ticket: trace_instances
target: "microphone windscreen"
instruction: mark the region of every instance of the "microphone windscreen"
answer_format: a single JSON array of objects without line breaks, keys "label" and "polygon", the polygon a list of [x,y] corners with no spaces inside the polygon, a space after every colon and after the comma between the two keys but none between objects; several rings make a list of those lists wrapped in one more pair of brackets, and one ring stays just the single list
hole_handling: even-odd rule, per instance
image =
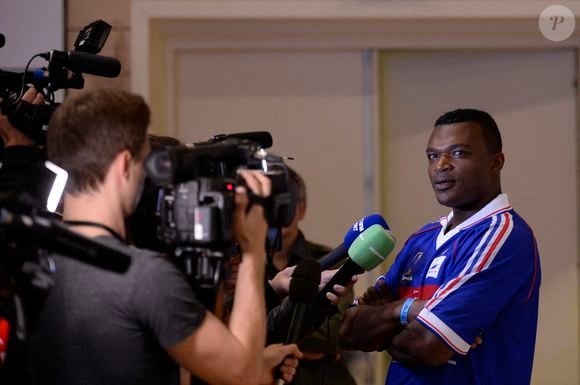
[{"label": "microphone windscreen", "polygon": [[66,67],[72,71],[105,77],[113,78],[119,76],[121,69],[121,63],[115,58],[88,53],[80,51],[70,51],[68,54],[68,63]]},{"label": "microphone windscreen", "polygon": [[379,214],[372,214],[365,217],[354,223],[347,233],[345,234],[343,243],[346,247],[350,247],[354,241],[358,236],[360,234],[370,227],[374,225],[379,225],[386,230],[390,230],[388,225],[385,219]]},{"label": "microphone windscreen", "polygon": [[321,271],[319,262],[311,258],[304,258],[299,262],[294,271],[290,280],[289,295],[290,301],[304,303],[310,303],[318,291],[318,286],[320,282]]},{"label": "microphone windscreen", "polygon": [[293,278],[298,277],[313,281],[320,282],[320,274],[321,272],[319,262],[311,258],[303,258],[297,265],[292,275]]},{"label": "microphone windscreen", "polygon": [[347,252],[354,263],[369,272],[385,260],[394,248],[396,240],[393,235],[379,224],[375,224],[368,228],[355,239]]}]

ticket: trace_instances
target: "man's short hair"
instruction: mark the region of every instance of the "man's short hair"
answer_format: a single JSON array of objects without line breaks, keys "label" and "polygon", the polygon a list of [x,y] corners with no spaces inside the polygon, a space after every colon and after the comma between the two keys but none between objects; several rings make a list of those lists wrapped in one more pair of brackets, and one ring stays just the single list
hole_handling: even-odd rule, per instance
[{"label": "man's short hair", "polygon": [[290,167],[288,167],[290,179],[295,184],[297,195],[297,202],[300,203],[306,203],[307,197],[306,190],[306,186],[304,181],[302,177],[295,170]]},{"label": "man's short hair", "polygon": [[482,130],[488,149],[491,153],[497,153],[502,151],[502,139],[497,125],[494,119],[489,113],[475,109],[457,109],[444,114],[437,119],[434,125],[436,127],[449,124],[469,122],[478,123]]},{"label": "man's short hair", "polygon": [[47,135],[48,159],[67,170],[69,174],[67,185],[67,192],[74,194],[96,189],[103,181],[110,166],[117,155],[127,149],[134,158],[139,156],[147,138],[146,134],[150,119],[150,110],[142,97],[119,89],[103,88],[82,92],[65,100],[54,113],[49,124]]}]

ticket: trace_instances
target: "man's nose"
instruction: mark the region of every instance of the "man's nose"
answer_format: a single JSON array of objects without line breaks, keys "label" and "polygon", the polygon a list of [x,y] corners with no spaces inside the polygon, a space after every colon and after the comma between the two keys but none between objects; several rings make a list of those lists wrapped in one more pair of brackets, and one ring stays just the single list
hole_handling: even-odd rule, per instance
[{"label": "man's nose", "polygon": [[449,169],[452,167],[452,163],[451,158],[449,154],[441,154],[438,158],[435,164],[435,169],[438,171],[444,171]]}]

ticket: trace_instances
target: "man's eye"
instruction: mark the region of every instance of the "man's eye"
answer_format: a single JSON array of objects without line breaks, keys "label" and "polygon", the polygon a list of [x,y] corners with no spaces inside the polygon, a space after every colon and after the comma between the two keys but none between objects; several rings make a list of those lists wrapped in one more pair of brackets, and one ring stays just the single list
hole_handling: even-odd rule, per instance
[{"label": "man's eye", "polygon": [[465,152],[460,150],[456,150],[451,152],[451,156],[454,158],[460,158],[464,156],[465,154]]},{"label": "man's eye", "polygon": [[427,154],[428,161],[429,160],[435,160],[437,158],[437,154],[431,153]]}]

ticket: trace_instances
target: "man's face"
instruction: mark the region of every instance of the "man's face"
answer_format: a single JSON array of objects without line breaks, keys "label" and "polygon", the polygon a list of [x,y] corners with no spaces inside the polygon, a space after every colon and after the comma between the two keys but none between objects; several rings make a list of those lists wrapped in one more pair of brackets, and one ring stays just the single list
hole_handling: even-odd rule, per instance
[{"label": "man's face", "polygon": [[294,241],[298,233],[299,227],[299,222],[304,218],[306,209],[306,202],[299,202],[297,205],[296,212],[292,222],[289,226],[282,228],[282,235],[284,239],[290,239]]},{"label": "man's face", "polygon": [[133,174],[132,183],[132,188],[131,195],[133,200],[131,205],[129,214],[133,213],[140,199],[143,188],[145,173],[143,162],[145,158],[148,154],[150,150],[149,140],[146,140],[144,145],[139,155],[132,160],[132,165],[131,169]]},{"label": "man's face", "polygon": [[477,123],[466,122],[439,126],[435,127],[429,139],[426,152],[428,160],[428,171],[437,200],[442,205],[463,210],[479,210],[499,193],[499,173],[503,164],[503,157],[502,153],[492,154],[488,151],[481,127]]}]

